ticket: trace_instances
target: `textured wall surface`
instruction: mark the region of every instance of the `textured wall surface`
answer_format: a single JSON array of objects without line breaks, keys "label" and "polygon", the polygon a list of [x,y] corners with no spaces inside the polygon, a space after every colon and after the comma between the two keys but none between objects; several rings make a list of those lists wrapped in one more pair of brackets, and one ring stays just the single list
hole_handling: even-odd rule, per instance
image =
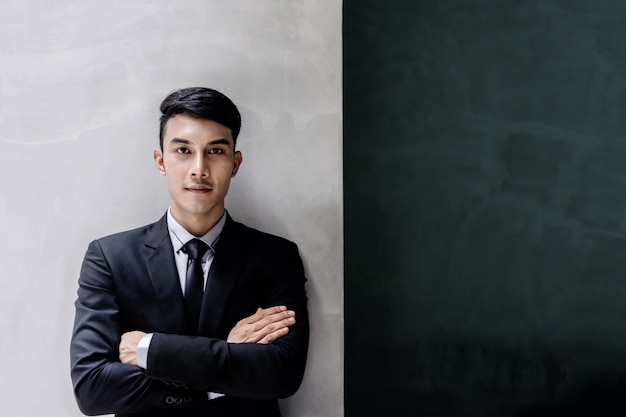
[{"label": "textured wall surface", "polygon": [[242,111],[243,127],[238,144],[244,155],[244,164],[232,186],[227,206],[233,217],[257,228],[284,236],[298,243],[307,269],[313,339],[303,388],[293,397],[280,403],[286,416],[340,416],[343,402],[343,290],[341,144],[341,1],[268,0],[206,1],[110,1],[104,2],[12,0],[0,3],[0,267],[0,329],[4,342],[0,346],[2,416],[79,416],[71,391],[68,347],[72,324],[77,275],[88,242],[97,237],[155,221],[165,212],[169,201],[164,182],[153,167],[152,152],[158,141],[158,103],[170,90],[193,85],[211,86],[230,96]]}]

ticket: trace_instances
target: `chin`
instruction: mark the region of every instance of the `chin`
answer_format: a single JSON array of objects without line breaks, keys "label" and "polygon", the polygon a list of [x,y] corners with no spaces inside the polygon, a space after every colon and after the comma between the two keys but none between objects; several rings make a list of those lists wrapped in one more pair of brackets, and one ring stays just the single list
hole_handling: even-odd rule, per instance
[{"label": "chin", "polygon": [[209,205],[194,205],[186,208],[185,213],[186,211],[189,215],[200,216],[207,216],[219,209],[218,208],[217,206]]}]

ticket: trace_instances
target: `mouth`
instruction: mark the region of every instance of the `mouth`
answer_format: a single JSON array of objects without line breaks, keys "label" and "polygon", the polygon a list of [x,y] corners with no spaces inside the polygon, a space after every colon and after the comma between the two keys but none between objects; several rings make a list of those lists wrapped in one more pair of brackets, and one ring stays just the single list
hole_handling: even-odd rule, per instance
[{"label": "mouth", "polygon": [[200,184],[195,184],[185,187],[185,190],[195,194],[205,194],[211,191],[214,188],[208,185]]}]

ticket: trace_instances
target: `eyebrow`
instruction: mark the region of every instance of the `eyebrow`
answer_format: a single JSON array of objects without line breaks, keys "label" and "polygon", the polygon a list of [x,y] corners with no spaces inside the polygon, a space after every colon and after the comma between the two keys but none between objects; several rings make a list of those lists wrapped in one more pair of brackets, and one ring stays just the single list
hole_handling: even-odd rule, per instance
[{"label": "eyebrow", "polygon": [[[225,145],[230,146],[230,142],[226,139],[224,138],[220,138],[222,139],[217,139],[210,142],[209,141],[209,145],[216,145],[221,144]],[[174,143],[190,145],[192,144],[192,142],[186,139],[174,137],[170,142],[170,143]]]}]

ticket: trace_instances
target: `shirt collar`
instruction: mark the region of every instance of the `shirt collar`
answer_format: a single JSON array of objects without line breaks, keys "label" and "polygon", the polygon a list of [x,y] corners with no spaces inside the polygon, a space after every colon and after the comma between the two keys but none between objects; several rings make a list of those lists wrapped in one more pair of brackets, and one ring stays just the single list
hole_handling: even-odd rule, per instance
[{"label": "shirt collar", "polygon": [[167,222],[171,241],[175,252],[180,251],[184,245],[192,239],[197,238],[201,240],[209,246],[214,252],[214,248],[223,230],[226,220],[226,210],[218,222],[204,235],[200,237],[195,236],[189,232],[175,220],[171,213],[171,208],[168,208],[167,215]]}]

